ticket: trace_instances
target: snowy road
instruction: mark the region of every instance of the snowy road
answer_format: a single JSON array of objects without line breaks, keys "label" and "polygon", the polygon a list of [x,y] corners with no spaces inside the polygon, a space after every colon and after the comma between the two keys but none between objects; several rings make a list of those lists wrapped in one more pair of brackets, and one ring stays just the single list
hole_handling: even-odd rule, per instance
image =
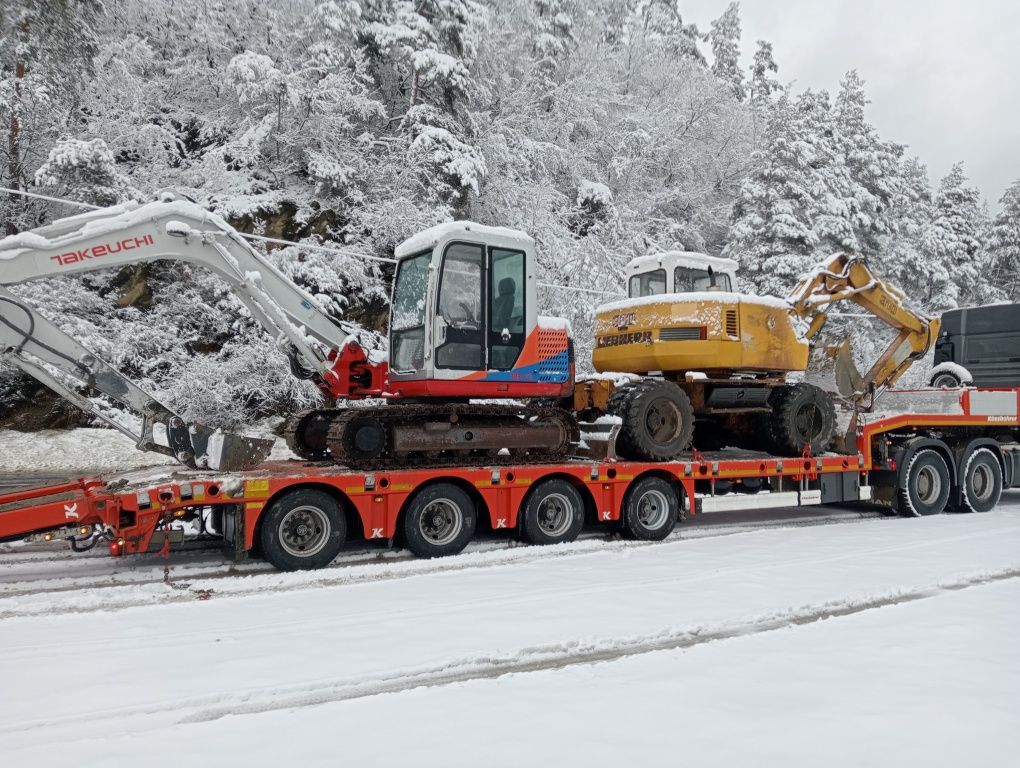
[{"label": "snowy road", "polygon": [[[641,545],[590,538],[565,547],[508,549],[493,542],[447,560],[416,561],[381,552],[351,553],[372,562],[345,562],[319,573],[187,577],[191,589],[171,590],[162,584],[117,582],[154,567],[151,562],[116,573],[86,570],[109,559],[85,558],[86,571],[54,576],[42,552],[5,556],[0,596],[0,743],[7,765],[123,765],[144,753],[147,766],[320,764],[517,765],[528,763],[615,765],[619,763],[721,765],[1014,765],[1020,742],[1015,723],[1020,704],[1020,494],[1012,491],[996,513],[912,520],[843,518],[826,525],[798,525],[786,512],[750,530],[738,522],[690,527],[663,544]],[[31,566],[42,592],[16,591],[19,573]],[[208,601],[194,599],[204,587],[215,590]]]}]

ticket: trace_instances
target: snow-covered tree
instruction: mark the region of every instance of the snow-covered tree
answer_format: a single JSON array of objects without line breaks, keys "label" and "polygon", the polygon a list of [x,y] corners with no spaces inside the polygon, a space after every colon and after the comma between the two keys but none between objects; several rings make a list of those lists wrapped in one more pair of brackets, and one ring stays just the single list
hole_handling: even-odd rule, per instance
[{"label": "snow-covered tree", "polygon": [[740,54],[740,39],[741,31],[739,11],[739,3],[731,2],[719,18],[711,22],[711,29],[708,35],[713,55],[712,72],[722,81],[729,84],[736,98],[742,100],[745,96],[745,89],[743,75],[739,60]]},{"label": "snow-covered tree", "polygon": [[778,72],[778,66],[774,60],[772,43],[758,39],[756,51],[750,68],[749,97],[750,101],[755,104],[767,101],[774,94],[782,90],[782,85],[772,75]]},{"label": "snow-covered tree", "polygon": [[[942,265],[949,273],[950,281],[941,300],[944,308],[979,303],[984,300],[987,290],[987,275],[981,262],[981,243],[979,237],[984,223],[979,192],[967,183],[962,164],[957,162],[941,181],[934,203],[934,219],[927,233],[928,248],[935,263]],[[941,297],[932,297],[937,301]]]},{"label": "snow-covered tree", "polygon": [[995,216],[990,229],[987,244],[990,278],[993,284],[1001,288],[1007,297],[1014,301],[1020,300],[1020,179],[1009,186],[999,201],[1000,210]]}]

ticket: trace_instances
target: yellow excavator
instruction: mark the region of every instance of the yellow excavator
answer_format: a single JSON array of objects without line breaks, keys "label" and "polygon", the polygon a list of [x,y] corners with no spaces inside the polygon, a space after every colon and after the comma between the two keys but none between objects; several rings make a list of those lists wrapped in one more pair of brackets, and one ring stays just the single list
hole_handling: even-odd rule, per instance
[{"label": "yellow excavator", "polygon": [[693,440],[695,447],[705,451],[724,444],[763,448],[783,455],[828,449],[836,433],[836,419],[832,395],[812,383],[787,381],[789,374],[808,371],[811,344],[825,325],[834,302],[850,300],[898,331],[898,335],[865,374],[858,373],[851,360],[848,341],[826,350],[834,361],[836,384],[841,394],[859,410],[871,408],[877,393],[895,383],[913,362],[929,351],[938,336],[940,321],[907,308],[903,292],[874,275],[862,256],[842,253],[831,256],[805,275],[786,299],[734,293],[737,264],[731,260],[687,252],[668,252],[633,259],[626,267],[629,298],[598,308],[593,365],[597,371],[637,374],[629,383],[604,385],[598,379],[576,394],[598,402],[598,388],[605,387],[609,411],[622,417],[619,445],[630,454],[654,455],[662,445]]}]

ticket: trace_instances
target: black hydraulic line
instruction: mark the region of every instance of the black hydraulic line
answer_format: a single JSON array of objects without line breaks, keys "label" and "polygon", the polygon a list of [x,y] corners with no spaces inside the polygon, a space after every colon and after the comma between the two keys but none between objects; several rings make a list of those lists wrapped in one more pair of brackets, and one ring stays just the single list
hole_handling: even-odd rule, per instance
[{"label": "black hydraulic line", "polygon": [[0,315],[0,322],[23,336],[23,341],[13,350],[17,353],[21,352],[26,343],[30,342],[69,362],[76,367],[81,367],[77,360],[46,344],[34,337],[35,323],[34,314],[30,307],[14,299],[0,296],[0,300],[13,305],[25,312],[29,321],[29,330],[25,331]]}]

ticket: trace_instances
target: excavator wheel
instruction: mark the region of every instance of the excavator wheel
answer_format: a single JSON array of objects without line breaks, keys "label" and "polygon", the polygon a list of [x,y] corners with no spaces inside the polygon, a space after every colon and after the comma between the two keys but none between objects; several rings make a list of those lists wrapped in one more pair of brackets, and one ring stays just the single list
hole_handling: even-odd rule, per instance
[{"label": "excavator wheel", "polygon": [[764,420],[764,429],[769,450],[778,455],[801,455],[809,445],[812,453],[821,453],[829,448],[834,438],[836,427],[835,407],[831,398],[825,391],[811,384],[800,383],[775,389],[771,399],[773,410]]},{"label": "excavator wheel", "polygon": [[645,379],[633,384],[627,384],[615,390],[609,402],[609,413],[623,419],[617,442],[617,449],[622,456],[635,460],[662,461],[673,459],[690,446],[694,428],[694,413],[689,397],[679,386],[672,382],[660,379]]}]

